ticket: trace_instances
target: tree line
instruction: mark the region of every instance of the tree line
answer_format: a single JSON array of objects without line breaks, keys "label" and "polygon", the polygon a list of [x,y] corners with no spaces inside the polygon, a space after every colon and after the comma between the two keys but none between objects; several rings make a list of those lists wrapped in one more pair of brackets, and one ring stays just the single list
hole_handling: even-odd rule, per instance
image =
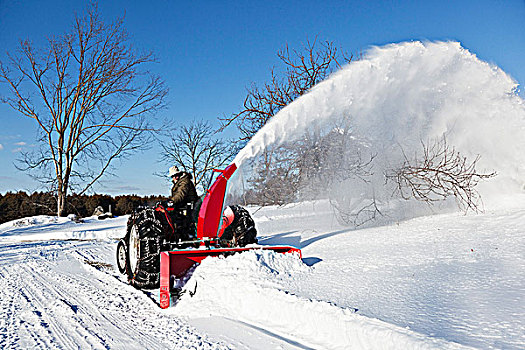
[{"label": "tree line", "polygon": [[[79,218],[91,216],[100,205],[106,213],[111,209],[111,213],[116,216],[124,215],[132,213],[134,209],[140,206],[151,206],[160,201],[165,200],[165,197],[157,196],[149,196],[127,195],[112,196],[103,194],[81,195],[74,194],[67,197],[67,204],[66,211],[71,214],[75,214]],[[9,192],[0,195],[0,224],[21,218],[39,215],[56,215],[56,196],[50,192],[34,192],[29,194],[23,191]]]}]

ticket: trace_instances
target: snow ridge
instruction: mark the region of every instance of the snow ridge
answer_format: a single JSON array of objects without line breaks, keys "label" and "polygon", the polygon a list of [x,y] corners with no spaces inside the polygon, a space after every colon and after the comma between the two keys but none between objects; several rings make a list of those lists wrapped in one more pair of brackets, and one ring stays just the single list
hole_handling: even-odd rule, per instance
[{"label": "snow ridge", "polygon": [[311,269],[302,263],[296,256],[279,254],[271,251],[252,251],[222,259],[207,259],[197,268],[185,289],[183,296],[174,309],[175,313],[192,318],[218,316],[236,320],[287,338],[308,347],[331,349],[356,349],[371,348],[394,349],[404,348],[417,349],[459,349],[460,345],[437,339],[425,337],[412,331],[377,320],[356,314],[356,310],[337,306],[331,303],[303,298],[286,291],[285,285],[293,278],[307,279]]}]

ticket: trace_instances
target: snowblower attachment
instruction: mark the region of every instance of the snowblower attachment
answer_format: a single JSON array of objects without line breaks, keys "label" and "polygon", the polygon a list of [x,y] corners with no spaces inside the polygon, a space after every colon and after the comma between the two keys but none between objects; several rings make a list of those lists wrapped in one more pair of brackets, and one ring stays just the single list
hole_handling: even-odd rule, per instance
[{"label": "snowblower attachment", "polygon": [[232,164],[223,170],[214,170],[221,173],[207,192],[199,212],[199,216],[197,226],[197,238],[200,242],[200,249],[184,249],[161,252],[160,257],[160,307],[165,308],[169,307],[170,301],[170,292],[173,282],[172,277],[177,278],[182,278],[191,267],[208,257],[226,256],[241,252],[258,249],[267,250],[271,250],[280,253],[296,253],[301,259],[301,250],[297,248],[289,246],[261,246],[239,247],[220,247],[220,239],[227,225],[231,223],[231,219],[223,216],[224,203],[227,186],[227,182],[230,178],[237,168],[235,164]]}]

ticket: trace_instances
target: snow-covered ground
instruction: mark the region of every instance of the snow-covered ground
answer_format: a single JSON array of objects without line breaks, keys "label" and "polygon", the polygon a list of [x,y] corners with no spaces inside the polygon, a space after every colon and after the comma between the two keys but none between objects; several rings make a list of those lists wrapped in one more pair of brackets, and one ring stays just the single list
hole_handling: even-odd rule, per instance
[{"label": "snow-covered ground", "polygon": [[126,217],[104,220],[89,219],[84,223],[75,223],[69,220],[40,217],[2,224],[0,230],[0,348],[170,348],[305,349],[366,348],[370,349],[457,348],[465,347],[519,349],[525,347],[525,260],[525,198],[515,195],[506,205],[480,214],[448,214],[422,217],[381,227],[353,230],[340,227],[332,217],[330,208],[323,202],[310,202],[284,207],[251,208],[258,225],[260,244],[292,244],[302,248],[304,259],[270,252],[255,251],[218,259],[206,259],[195,270],[185,289],[196,294],[184,293],[178,302],[167,310],[159,309],[157,291],[139,291],[128,285],[115,268],[115,239],[124,233]]}]

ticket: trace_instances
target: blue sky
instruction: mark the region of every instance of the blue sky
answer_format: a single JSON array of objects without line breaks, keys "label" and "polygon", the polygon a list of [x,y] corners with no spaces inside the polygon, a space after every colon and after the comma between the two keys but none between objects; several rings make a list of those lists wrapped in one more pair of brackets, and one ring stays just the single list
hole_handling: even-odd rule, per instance
[{"label": "blue sky", "polygon": [[[236,112],[242,104],[247,87],[253,82],[262,83],[268,79],[271,67],[277,64],[276,52],[286,44],[293,48],[299,48],[308,39],[331,40],[347,52],[359,53],[371,46],[411,40],[455,40],[482,59],[497,65],[509,74],[522,86],[525,82],[525,0],[419,1],[143,1],[101,1],[99,7],[104,19],[108,21],[125,14],[125,25],[132,36],[135,47],[154,50],[159,62],[151,69],[161,75],[170,89],[168,108],[159,114],[157,118],[169,118],[175,125],[195,119],[206,119],[216,124],[216,117]],[[0,0],[0,60],[5,60],[7,52],[16,50],[19,39],[30,38],[36,46],[45,44],[46,37],[69,30],[75,11],[80,12],[88,5],[85,1],[31,1]],[[36,125],[28,118],[19,115],[7,106],[0,103],[0,192],[23,190],[32,191],[39,188],[28,176],[16,170],[13,164],[20,151],[30,149],[35,143]],[[116,177],[108,177],[96,189],[97,193],[123,194],[127,193],[148,194],[169,194],[169,184],[153,174],[165,171],[166,165],[159,162],[158,147],[154,145],[151,149],[116,164]],[[5,87],[0,83],[0,94],[5,93]]]}]

